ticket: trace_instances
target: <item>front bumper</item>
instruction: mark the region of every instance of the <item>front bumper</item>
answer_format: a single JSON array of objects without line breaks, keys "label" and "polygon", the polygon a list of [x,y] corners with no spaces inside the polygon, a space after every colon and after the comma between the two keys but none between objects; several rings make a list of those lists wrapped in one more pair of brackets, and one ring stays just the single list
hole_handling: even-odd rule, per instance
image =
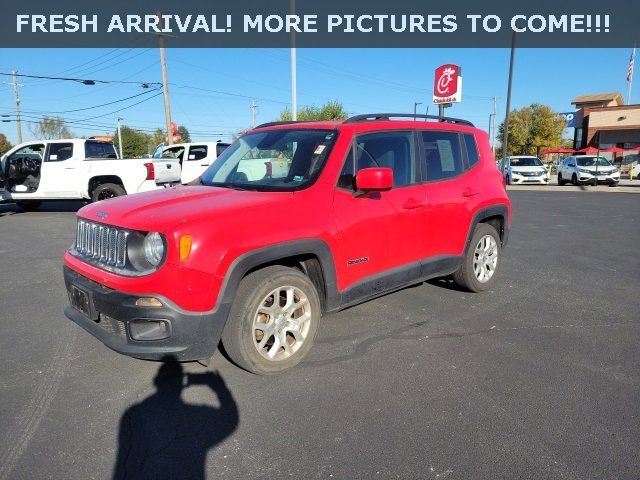
[{"label": "front bumper", "polygon": [[546,174],[537,176],[522,176],[514,173],[512,176],[511,181],[512,184],[538,184],[545,185],[549,183],[549,178]]},{"label": "front bumper", "polygon": [[[620,178],[620,174],[621,173],[617,172],[612,174],[597,174],[597,183],[615,183],[619,182]],[[593,183],[596,178],[596,175],[589,173],[583,172],[579,172],[579,181],[586,183]]]},{"label": "front bumper", "polygon": [[[230,306],[222,303],[214,311],[201,313],[184,311],[162,296],[156,295],[133,295],[108,288],[81,275],[65,265],[64,270],[65,283],[71,301],[72,286],[87,293],[91,307],[91,317],[78,309],[70,305],[65,308],[65,315],[114,351],[133,357],[152,360],[160,360],[168,357],[180,361],[188,361],[208,358],[214,353],[220,339]],[[131,334],[131,322],[135,321],[162,320],[169,325],[169,337],[159,340],[134,340]],[[162,302],[162,307],[140,307],[135,305],[136,300],[142,296],[153,296]]]}]

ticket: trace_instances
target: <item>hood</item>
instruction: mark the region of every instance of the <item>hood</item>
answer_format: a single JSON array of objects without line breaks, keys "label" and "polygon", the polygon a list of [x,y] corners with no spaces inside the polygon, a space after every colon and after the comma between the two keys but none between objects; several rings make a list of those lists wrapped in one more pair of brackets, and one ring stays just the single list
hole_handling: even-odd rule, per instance
[{"label": "hood", "polygon": [[286,202],[293,197],[293,192],[261,192],[202,186],[180,186],[109,199],[88,205],[78,211],[78,215],[89,220],[129,229],[144,231],[166,231],[176,225],[204,218],[210,219],[267,204]]}]

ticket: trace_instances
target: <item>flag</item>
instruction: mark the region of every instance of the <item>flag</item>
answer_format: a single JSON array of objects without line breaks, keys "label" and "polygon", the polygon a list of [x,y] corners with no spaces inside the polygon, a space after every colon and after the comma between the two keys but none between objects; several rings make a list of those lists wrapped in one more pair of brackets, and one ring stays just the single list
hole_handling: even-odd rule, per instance
[{"label": "flag", "polygon": [[627,82],[631,82],[632,81],[634,65],[635,49],[635,47],[632,51],[632,53],[629,61],[627,73],[627,77],[626,78]]}]

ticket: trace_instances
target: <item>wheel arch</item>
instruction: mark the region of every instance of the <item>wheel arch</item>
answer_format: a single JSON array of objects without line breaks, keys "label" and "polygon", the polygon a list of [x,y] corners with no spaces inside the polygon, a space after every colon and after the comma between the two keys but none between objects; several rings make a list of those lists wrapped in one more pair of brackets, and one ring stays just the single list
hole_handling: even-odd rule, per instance
[{"label": "wheel arch", "polygon": [[90,178],[88,182],[88,187],[87,189],[88,197],[91,198],[96,188],[101,185],[107,183],[112,183],[116,184],[120,186],[127,192],[127,190],[122,180],[119,176],[115,175],[97,175]]},{"label": "wheel arch", "polygon": [[491,225],[495,228],[499,235],[502,247],[507,245],[509,234],[509,226],[507,222],[508,216],[508,210],[507,206],[503,204],[499,204],[490,207],[484,208],[476,212],[473,217],[470,225],[465,246],[465,254],[468,250],[473,234],[477,225],[481,223],[487,223]]},{"label": "wheel arch", "polygon": [[280,265],[299,269],[305,273],[317,288],[323,311],[335,310],[340,304],[340,295],[337,289],[335,266],[332,253],[329,247],[324,241],[317,239],[303,239],[261,248],[247,253],[239,257],[231,264],[225,277],[218,303],[229,304],[233,302],[240,281],[249,274],[266,267],[274,265]]}]

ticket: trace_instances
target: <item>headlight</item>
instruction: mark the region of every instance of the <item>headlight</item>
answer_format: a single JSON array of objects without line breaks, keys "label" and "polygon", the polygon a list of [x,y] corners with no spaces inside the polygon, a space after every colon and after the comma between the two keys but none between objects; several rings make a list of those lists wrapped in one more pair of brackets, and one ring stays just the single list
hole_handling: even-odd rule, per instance
[{"label": "headlight", "polygon": [[161,262],[164,256],[165,246],[162,237],[158,232],[150,232],[144,237],[143,246],[144,254],[147,261],[152,265],[157,267]]},{"label": "headlight", "polygon": [[585,169],[578,168],[578,171],[582,173],[593,174],[592,171]]}]

